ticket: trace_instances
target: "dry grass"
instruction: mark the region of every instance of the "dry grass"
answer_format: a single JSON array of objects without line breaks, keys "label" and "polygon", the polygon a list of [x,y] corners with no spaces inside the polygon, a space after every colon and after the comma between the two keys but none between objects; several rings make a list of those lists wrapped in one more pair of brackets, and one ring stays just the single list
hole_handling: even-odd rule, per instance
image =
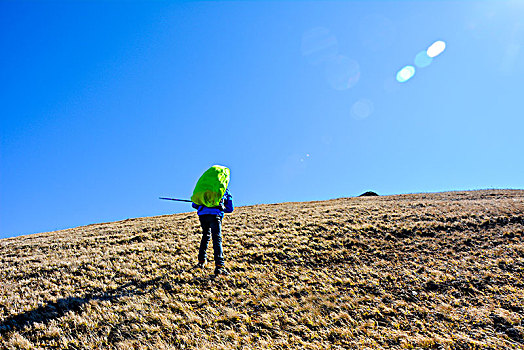
[{"label": "dry grass", "polygon": [[156,349],[209,348],[392,349],[410,348],[455,349],[488,348],[497,349],[524,348],[524,237],[524,190],[490,190],[377,197],[346,198],[319,202],[261,205],[239,208],[224,219],[224,245],[230,276],[211,279],[212,265],[207,271],[189,270],[196,260],[200,229],[196,213],[136,219],[94,225],[61,231],[0,240],[0,349],[124,349],[143,348]]}]

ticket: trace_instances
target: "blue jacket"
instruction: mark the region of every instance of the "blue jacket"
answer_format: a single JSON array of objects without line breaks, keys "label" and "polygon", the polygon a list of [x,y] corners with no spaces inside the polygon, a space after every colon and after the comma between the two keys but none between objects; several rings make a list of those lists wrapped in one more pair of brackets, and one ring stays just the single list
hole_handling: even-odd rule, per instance
[{"label": "blue jacket", "polygon": [[223,211],[219,208],[215,207],[210,208],[202,205],[198,205],[192,202],[192,206],[194,209],[198,209],[197,213],[200,217],[200,215],[218,215],[222,217],[224,216],[224,212],[229,213],[233,212],[234,208],[233,202],[233,198],[228,189],[227,189],[222,199],[225,207],[225,211]]}]

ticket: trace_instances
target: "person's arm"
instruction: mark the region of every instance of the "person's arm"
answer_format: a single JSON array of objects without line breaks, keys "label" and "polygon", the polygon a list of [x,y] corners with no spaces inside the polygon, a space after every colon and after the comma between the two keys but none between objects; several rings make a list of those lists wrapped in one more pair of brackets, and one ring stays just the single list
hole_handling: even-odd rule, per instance
[{"label": "person's arm", "polygon": [[226,191],[224,201],[225,210],[224,211],[225,213],[229,213],[233,212],[234,209],[233,198],[229,191]]},{"label": "person's arm", "polygon": [[198,209],[199,207],[197,204],[193,203],[192,202],[192,206],[194,209]]}]

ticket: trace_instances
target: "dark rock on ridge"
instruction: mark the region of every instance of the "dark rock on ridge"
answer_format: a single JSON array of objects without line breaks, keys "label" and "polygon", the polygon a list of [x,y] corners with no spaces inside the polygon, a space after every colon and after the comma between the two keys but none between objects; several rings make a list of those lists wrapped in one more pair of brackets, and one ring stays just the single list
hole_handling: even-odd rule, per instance
[{"label": "dark rock on ridge", "polygon": [[368,191],[360,195],[359,196],[359,197],[368,196],[379,196],[378,194],[372,191]]}]

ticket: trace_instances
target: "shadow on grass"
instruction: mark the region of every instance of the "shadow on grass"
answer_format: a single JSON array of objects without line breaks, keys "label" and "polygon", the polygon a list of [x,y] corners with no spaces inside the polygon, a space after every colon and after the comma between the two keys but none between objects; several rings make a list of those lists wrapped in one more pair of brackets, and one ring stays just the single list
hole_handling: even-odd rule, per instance
[{"label": "shadow on grass", "polygon": [[[96,291],[86,294],[82,297],[70,297],[58,299],[57,301],[47,303],[35,309],[12,316],[0,322],[0,334],[2,336],[11,331],[24,329],[27,326],[31,326],[36,323],[42,323],[46,324],[50,321],[64,316],[68,311],[80,312],[83,305],[93,300],[98,301],[102,301],[107,300],[112,301],[126,296],[143,295],[154,291],[159,288],[162,288],[170,283],[161,281],[168,275],[166,274],[144,281],[136,280],[132,281],[110,290],[100,291]],[[178,271],[177,274],[180,274],[189,270]]]}]

